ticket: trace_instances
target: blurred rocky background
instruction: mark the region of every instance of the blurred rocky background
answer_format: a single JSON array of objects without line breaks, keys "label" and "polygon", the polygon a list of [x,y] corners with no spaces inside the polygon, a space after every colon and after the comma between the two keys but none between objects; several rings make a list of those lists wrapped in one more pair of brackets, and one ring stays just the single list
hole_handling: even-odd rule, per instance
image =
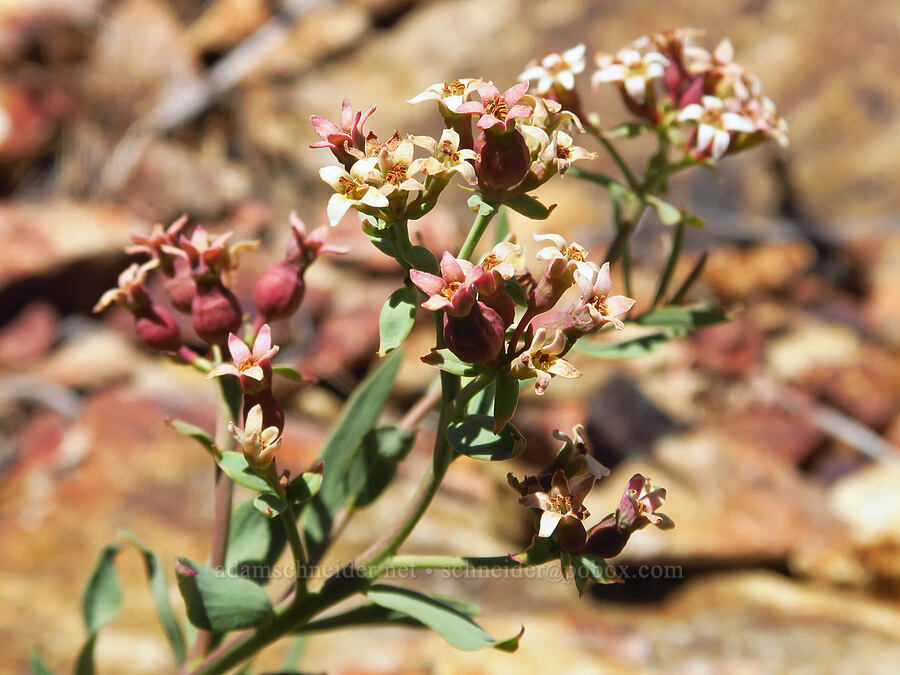
[{"label": "blurred rocky background", "polygon": [[[35,644],[58,673],[69,670],[82,640],[79,595],[101,548],[127,526],[170,562],[175,555],[206,556],[212,497],[210,468],[203,452],[162,423],[167,415],[212,424],[213,388],[194,373],[141,352],[122,313],[91,317],[90,308],[124,266],[127,235],[186,213],[213,228],[262,238],[265,246],[247,257],[236,290],[247,299],[254,275],[282,253],[290,208],[314,225],[323,224],[328,189],[316,175],[331,155],[311,150],[310,113],[334,118],[345,96],[358,108],[379,104],[369,127],[379,132],[438,133],[441,123],[432,107],[404,102],[430,84],[455,77],[480,76],[508,85],[530,58],[584,41],[591,51],[613,51],[643,33],[679,25],[707,28],[708,47],[727,35],[790,123],[792,146],[786,157],[767,147],[724,161],[717,177],[697,170],[673,183],[673,201],[695,208],[709,227],[689,233],[687,262],[706,248],[711,254],[696,297],[722,300],[736,317],[633,362],[577,360],[586,377],[555,383],[545,401],[526,396],[515,421],[529,438],[529,450],[516,466],[456,461],[433,510],[408,545],[409,552],[495,555],[522,549],[528,517],[505,484],[505,472],[537,467],[557,450],[550,431],[586,421],[597,455],[614,470],[591,495],[590,511],[608,513],[629,476],[639,470],[668,488],[674,532],[642,531],[617,562],[650,570],[647,578],[599,588],[583,599],[560,579],[450,579],[437,574],[409,582],[482,603],[484,625],[497,635],[527,628],[518,654],[455,652],[434,635],[381,629],[316,636],[304,647],[303,671],[336,673],[890,673],[900,664],[900,317],[900,80],[896,77],[900,7],[894,0],[803,2],[792,0],[597,0],[286,0],[29,0],[0,2],[0,639],[0,672],[23,672]],[[378,310],[398,282],[397,271],[363,238],[352,215],[332,234],[353,253],[314,265],[303,310],[275,333],[285,359],[319,378],[318,385],[282,389],[291,412],[283,456],[288,467],[311,462],[346,395],[375,361]],[[100,637],[97,650],[100,673],[161,673],[173,670],[137,555],[122,555],[125,611]],[[540,197],[560,205],[546,226],[601,250],[611,236],[605,194],[571,178],[548,183]],[[332,559],[350,559],[401,509],[429,457],[425,431],[393,490],[352,522]],[[464,192],[450,190],[443,206],[421,222],[421,237],[440,251],[469,224]],[[399,417],[430,379],[416,358],[432,344],[426,330],[413,334],[389,416]],[[659,223],[647,222],[637,236],[637,303],[647,303],[665,243]],[[615,96],[608,89],[588,98],[609,127],[626,118]],[[635,140],[625,144],[626,157],[638,163],[648,148]],[[285,649],[279,646],[259,659],[271,671]],[[529,223],[512,217],[512,229],[527,236]]]}]

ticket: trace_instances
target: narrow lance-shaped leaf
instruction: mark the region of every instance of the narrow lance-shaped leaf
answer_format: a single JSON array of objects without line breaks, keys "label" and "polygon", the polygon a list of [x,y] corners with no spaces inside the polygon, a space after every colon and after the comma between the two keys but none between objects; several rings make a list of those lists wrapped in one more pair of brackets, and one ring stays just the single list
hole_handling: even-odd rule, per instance
[{"label": "narrow lance-shaped leaf", "polygon": [[651,310],[631,320],[640,325],[676,329],[687,331],[728,321],[732,318],[729,313],[724,310],[701,305],[693,307],[683,307],[667,306]]},{"label": "narrow lance-shaped leaf", "polygon": [[94,674],[93,650],[99,630],[117,616],[121,609],[123,596],[114,565],[115,558],[121,550],[120,546],[112,545],[103,549],[82,596],[82,611],[84,623],[88,633],[88,637],[79,654],[75,669],[77,675],[90,675]]},{"label": "narrow lance-shaped leaf", "polygon": [[391,482],[396,472],[397,466],[406,456],[412,447],[415,437],[414,431],[393,426],[387,426],[371,430],[364,438],[360,447],[349,467],[346,476],[347,483],[346,488],[349,498],[356,507],[364,507],[376,500]]},{"label": "narrow lance-shaped leaf", "polygon": [[218,465],[225,474],[235,482],[254,491],[264,493],[270,493],[274,491],[265,479],[259,475],[249,466],[243,453],[239,452],[228,451],[221,454],[217,461]]},{"label": "narrow lance-shaped leaf", "polygon": [[521,634],[505,640],[497,640],[466,615],[447,604],[429,596],[407,589],[378,584],[372,587],[366,594],[369,599],[377,605],[409,616],[427,626],[443,637],[451,645],[462,650],[471,651],[491,647],[507,651],[516,651]]},{"label": "narrow lance-shaped leaf", "polygon": [[166,422],[174,430],[183,435],[193,439],[199,443],[216,458],[220,452],[216,446],[212,437],[207,431],[200,427],[179,419],[171,419]]},{"label": "narrow lance-shaped leaf", "polygon": [[255,497],[243,502],[233,509],[229,531],[226,563],[225,567],[229,574],[236,574],[248,578],[257,583],[264,584],[269,580],[272,567],[286,545],[286,536],[282,524],[266,517],[254,506]]},{"label": "narrow lance-shaped leaf", "polygon": [[257,626],[268,620],[273,612],[271,601],[261,587],[247,579],[222,575],[214,569],[191,561],[185,558],[177,558],[176,571],[179,589],[186,605],[188,618],[197,628],[217,632],[224,632]]},{"label": "narrow lance-shaped leaf", "polygon": [[335,514],[347,501],[346,483],[345,476],[351,461],[366,434],[374,428],[388,399],[401,363],[403,350],[398,348],[383,360],[376,370],[361,383],[347,401],[341,414],[320,456],[324,464],[323,480],[319,492],[309,503],[309,507],[305,509],[304,527],[308,544],[312,547],[322,542],[330,528]]},{"label": "narrow lance-shaped leaf", "polygon": [[528,195],[519,195],[504,202],[506,206],[531,219],[536,220],[546,220],[557,205],[554,204],[549,207],[545,206],[535,198]]},{"label": "narrow lance-shaped leaf", "polygon": [[624,359],[641,357],[659,350],[671,339],[669,334],[660,332],[620,342],[590,342],[582,340],[575,344],[572,350],[591,357],[606,359]]},{"label": "narrow lance-shaped leaf", "polygon": [[119,534],[134,546],[142,556],[157,616],[162,625],[176,662],[179,666],[184,662],[186,655],[185,641],[180,624],[174,613],[169,599],[168,586],[161,558],[156,554],[148,549],[138,537],[129,531],[124,531]]},{"label": "narrow lance-shaped leaf", "polygon": [[496,390],[494,406],[494,426],[493,430],[496,435],[512,418],[516,410],[519,396],[519,380],[505,373],[500,373],[496,379]]},{"label": "narrow lance-shaped leaf", "polygon": [[475,459],[490,461],[500,461],[517,457],[525,450],[525,439],[517,429],[510,424],[506,424],[498,433],[494,433],[494,417],[486,415],[470,415],[464,421],[449,425],[447,432],[447,439],[451,446],[460,453]]},{"label": "narrow lance-shaped leaf", "polygon": [[418,298],[418,291],[413,286],[405,286],[391,294],[382,308],[379,320],[380,340],[379,355],[382,356],[396,349],[408,336],[414,327]]}]

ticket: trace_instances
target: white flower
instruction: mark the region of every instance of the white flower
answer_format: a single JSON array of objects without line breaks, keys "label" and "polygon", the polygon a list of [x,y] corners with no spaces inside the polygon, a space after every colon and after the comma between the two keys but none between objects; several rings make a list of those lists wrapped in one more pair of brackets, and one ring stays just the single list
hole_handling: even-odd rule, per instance
[{"label": "white flower", "polygon": [[541,154],[541,161],[548,165],[555,163],[556,169],[560,174],[564,174],[573,162],[584,159],[593,159],[597,157],[596,153],[590,152],[583,148],[574,144],[574,139],[567,133],[561,130],[553,131],[552,141],[544,149]]},{"label": "white flower", "polygon": [[600,327],[610,321],[619,331],[624,328],[623,322],[617,317],[628,312],[635,303],[634,299],[620,295],[610,296],[611,286],[610,264],[606,262],[597,270],[591,270],[590,274],[586,275],[579,269],[575,275],[575,280],[582,292],[582,302],[588,309],[592,320]]},{"label": "white flower", "polygon": [[463,78],[435,84],[428,87],[424,91],[407,101],[410,105],[429,100],[437,100],[442,113],[448,112],[456,115],[456,109],[463,103],[469,100],[470,95],[477,90],[478,86],[482,84],[482,80],[475,78]]},{"label": "white flower", "polygon": [[483,257],[479,264],[485,271],[497,271],[503,279],[510,279],[514,277],[518,269],[524,268],[523,251],[522,246],[515,242],[515,235],[510,235],[509,239],[500,242],[493,247],[491,251]]},{"label": "white flower", "polygon": [[518,77],[519,81],[538,80],[532,92],[539,95],[548,93],[556,83],[563,89],[569,91],[573,90],[575,86],[575,75],[584,71],[585,65],[585,44],[579,44],[564,52],[554,51],[537,60],[530,62]]},{"label": "white flower", "polygon": [[561,235],[549,233],[545,234],[534,233],[533,237],[536,242],[548,241],[552,244],[541,249],[536,254],[537,260],[548,261],[558,258],[567,261],[569,267],[579,271],[588,276],[596,268],[592,263],[586,262],[589,252],[576,242],[568,243]]},{"label": "white flower", "polygon": [[560,355],[566,350],[566,340],[562,331],[558,329],[552,334],[544,327],[536,329],[530,348],[514,359],[510,365],[510,374],[519,379],[525,380],[535,376],[535,392],[539,395],[543,395],[549,385],[553,374],[570,379],[581,377],[582,373]]},{"label": "white flower", "polygon": [[431,156],[425,159],[422,170],[427,175],[431,176],[436,175],[458,173],[471,185],[476,185],[478,181],[473,164],[468,160],[477,161],[479,157],[472,149],[459,149],[460,137],[455,130],[447,128],[443,131],[439,142],[428,136],[413,136],[413,142],[418,146],[426,150]]},{"label": "white flower", "polygon": [[424,159],[414,159],[415,146],[411,137],[401,138],[397,132],[389,141],[380,147],[377,156],[377,166],[365,178],[367,182],[379,184],[379,191],[387,197],[397,191],[411,192],[424,190],[424,186],[412,176],[420,172],[425,163]]},{"label": "white flower", "polygon": [[658,52],[652,51],[644,53],[632,48],[627,48],[619,51],[615,56],[603,55],[598,55],[596,61],[599,68],[592,77],[592,83],[595,87],[600,82],[615,82],[623,85],[628,96],[641,106],[646,101],[646,89],[651,82],[662,77],[669,62],[663,55]]},{"label": "white flower", "polygon": [[270,465],[281,443],[280,430],[274,426],[262,429],[263,415],[261,406],[258,404],[253,406],[247,414],[243,429],[237,429],[233,423],[228,424],[229,431],[235,438],[241,447],[249,465],[258,469],[265,469]]},{"label": "white flower", "polygon": [[330,166],[320,169],[320,177],[336,191],[329,200],[327,207],[327,215],[331,226],[336,226],[352,206],[364,212],[389,206],[388,198],[372,186],[367,183],[366,179],[376,167],[378,160],[377,156],[355,162],[349,173],[339,166]]},{"label": "white flower", "polygon": [[680,111],[677,119],[679,122],[690,121],[698,122],[698,126],[695,145],[697,149],[702,152],[708,151],[714,159],[719,159],[726,153],[731,142],[732,132],[751,133],[755,131],[756,127],[750,119],[741,114],[726,111],[725,104],[720,98],[711,96],[703,96],[699,104],[690,104]]}]

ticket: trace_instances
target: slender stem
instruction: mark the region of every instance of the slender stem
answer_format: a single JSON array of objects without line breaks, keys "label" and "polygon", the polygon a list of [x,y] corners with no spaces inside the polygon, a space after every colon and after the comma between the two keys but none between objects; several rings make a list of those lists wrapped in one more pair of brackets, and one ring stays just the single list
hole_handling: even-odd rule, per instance
[{"label": "slender stem", "polygon": [[459,418],[464,411],[467,404],[474,396],[491,384],[494,380],[493,374],[481,374],[470,382],[459,392],[455,398],[454,405],[456,414],[455,418]]},{"label": "slender stem", "polygon": [[583,180],[601,185],[608,188],[611,186],[618,186],[623,190],[628,189],[618,181],[609,176],[600,172],[591,171],[572,166],[566,171],[566,175],[575,177]]},{"label": "slender stem", "polygon": [[637,194],[641,194],[641,185],[637,181],[633,173],[617,150],[613,145],[606,137],[601,130],[590,126],[589,131],[599,140],[618,166],[624,177],[631,191]]},{"label": "slender stem", "polygon": [[288,498],[286,501],[287,506],[280,517],[284,527],[294,560],[294,569],[296,577],[295,588],[298,596],[305,594],[306,590],[306,564],[308,557],[305,546],[298,530],[296,513],[291,502]]},{"label": "slender stem", "polygon": [[667,261],[659,282],[657,291],[653,302],[652,307],[656,307],[664,298],[680,253],[683,243],[685,231],[685,226],[683,222],[678,222],[675,226],[675,231],[673,232],[672,245]]},{"label": "slender stem", "polygon": [[499,209],[493,205],[489,205],[489,208],[481,207],[457,256],[460,259],[469,260],[492,218],[496,214]]},{"label": "slender stem", "polygon": [[705,265],[708,255],[708,251],[704,251],[691,270],[687,277],[672,297],[671,304],[681,304],[690,289],[700,276]]},{"label": "slender stem", "polygon": [[440,387],[430,387],[423,395],[409,410],[398,423],[398,426],[403,429],[410,430],[415,429],[418,424],[422,419],[441,399],[441,391]]},{"label": "slender stem", "polygon": [[382,572],[400,569],[416,570],[421,569],[487,569],[524,567],[528,565],[514,559],[507,555],[483,557],[429,555],[396,555],[384,561],[380,568]]}]

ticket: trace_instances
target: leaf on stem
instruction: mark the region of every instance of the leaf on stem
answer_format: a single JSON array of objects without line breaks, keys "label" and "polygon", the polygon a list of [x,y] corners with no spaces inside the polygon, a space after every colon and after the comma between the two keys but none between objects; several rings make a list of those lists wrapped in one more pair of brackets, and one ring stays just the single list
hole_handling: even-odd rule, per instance
[{"label": "leaf on stem", "polygon": [[92,675],[94,671],[93,652],[97,636],[100,629],[118,616],[122,606],[123,595],[114,564],[115,558],[122,549],[117,545],[110,545],[103,549],[82,596],[82,614],[88,637],[77,658],[75,670],[77,675]]},{"label": "leaf on stem", "polygon": [[391,294],[383,306],[379,318],[380,343],[378,355],[384,356],[398,347],[408,336],[414,327],[418,300],[418,292],[414,286],[404,286]]},{"label": "leaf on stem", "polygon": [[496,211],[497,207],[493,204],[483,199],[480,194],[474,194],[468,199],[467,203],[470,209],[474,212],[482,216],[488,216],[492,214]]},{"label": "leaf on stem", "polygon": [[404,614],[420,622],[436,632],[450,644],[461,650],[472,651],[489,647],[511,652],[517,649],[522,632],[511,638],[504,640],[495,639],[464,613],[444,602],[412,590],[379,584],[372,587],[366,594],[369,599],[378,606]]},{"label": "leaf on stem", "polygon": [[294,381],[303,382],[311,381],[305,377],[294,368],[286,365],[276,365],[272,367],[273,373]]},{"label": "leaf on stem", "polygon": [[271,493],[257,494],[253,499],[253,505],[264,517],[271,519],[281,514],[287,507],[287,503],[276,495]]},{"label": "leaf on stem", "polygon": [[467,363],[462,361],[448,349],[433,349],[429,354],[421,358],[422,362],[440,369],[451,374],[467,377],[474,377],[484,372],[485,368],[483,365]]},{"label": "leaf on stem", "polygon": [[662,223],[669,226],[675,225],[682,221],[684,213],[682,210],[668,202],[654,195],[648,195],[645,200],[654,207]]},{"label": "leaf on stem", "polygon": [[370,431],[364,438],[360,447],[346,473],[346,490],[349,498],[356,507],[364,507],[375,501],[388,486],[395,476],[398,464],[404,459],[412,448],[415,437],[415,431],[394,426],[385,426]]},{"label": "leaf on stem", "polygon": [[525,439],[517,429],[510,424],[506,424],[498,433],[494,433],[494,416],[482,415],[471,415],[463,421],[449,425],[447,429],[447,439],[451,446],[460,453],[475,459],[487,461],[500,461],[519,456],[525,450]]},{"label": "leaf on stem", "polygon": [[227,451],[222,453],[217,460],[217,464],[226,475],[238,484],[260,493],[272,493],[273,489],[266,480],[251,468],[242,452]]},{"label": "leaf on stem", "polygon": [[612,343],[606,342],[590,342],[580,341],[573,346],[573,351],[592,357],[606,359],[626,359],[640,357],[658,351],[672,338],[668,333],[660,332],[625,341]]},{"label": "leaf on stem", "polygon": [[263,585],[268,582],[272,567],[285,547],[286,537],[283,526],[276,521],[268,518],[259,511],[254,503],[255,497],[243,502],[233,509],[230,523],[225,568],[229,574],[236,574]]},{"label": "leaf on stem", "polygon": [[533,197],[526,195],[519,195],[503,202],[505,205],[532,220],[546,220],[556,207],[556,204],[547,207]]},{"label": "leaf on stem", "polygon": [[273,609],[271,602],[263,589],[252,581],[239,577],[232,577],[184,558],[176,559],[178,586],[185,603],[189,620],[197,627],[208,631],[223,632],[258,626],[272,617]]},{"label": "leaf on stem", "polygon": [[634,318],[632,322],[640,325],[666,328],[684,331],[690,331],[701,327],[713,325],[732,320],[730,314],[723,309],[713,308],[707,305],[701,305],[692,307],[667,306],[649,311]]},{"label": "leaf on stem", "polygon": [[607,138],[632,138],[648,132],[652,128],[648,125],[634,122],[621,124],[603,133]]},{"label": "leaf on stem", "polygon": [[192,424],[180,419],[167,419],[166,424],[179,433],[193,439],[202,445],[214,457],[218,457],[219,451],[211,435],[200,427]]},{"label": "leaf on stem", "polygon": [[494,424],[493,431],[496,433],[503,429],[512,418],[516,410],[519,396],[520,380],[504,373],[499,373],[496,379],[496,391],[494,403]]}]

